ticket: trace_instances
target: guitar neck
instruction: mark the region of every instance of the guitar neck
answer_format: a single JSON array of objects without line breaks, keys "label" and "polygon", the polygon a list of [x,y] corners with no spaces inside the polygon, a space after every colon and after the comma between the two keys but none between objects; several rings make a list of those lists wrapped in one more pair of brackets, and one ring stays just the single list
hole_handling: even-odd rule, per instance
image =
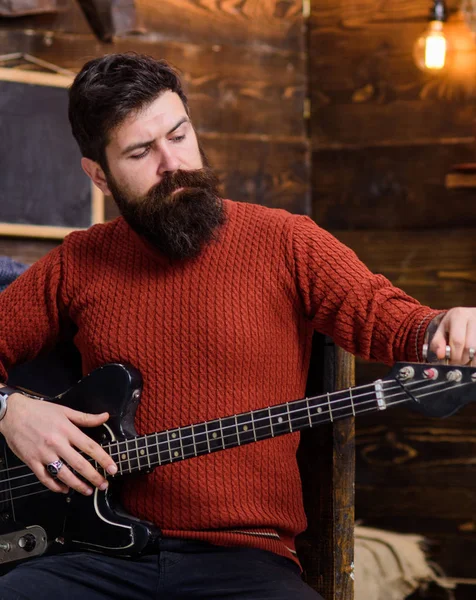
[{"label": "guitar neck", "polygon": [[[293,401],[265,408],[178,428],[109,443],[105,448],[117,463],[119,475],[143,471],[147,471],[155,467],[283,435],[308,429],[319,425],[362,413],[381,410],[392,403],[392,397],[384,400],[383,385],[380,380],[370,385],[351,388],[337,392]],[[398,402],[411,399],[398,385],[396,386]]]}]

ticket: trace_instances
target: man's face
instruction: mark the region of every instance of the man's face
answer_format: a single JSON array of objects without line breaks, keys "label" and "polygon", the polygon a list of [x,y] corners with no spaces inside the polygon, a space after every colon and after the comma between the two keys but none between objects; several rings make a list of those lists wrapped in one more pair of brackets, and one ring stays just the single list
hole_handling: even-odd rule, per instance
[{"label": "man's face", "polygon": [[202,168],[203,164],[196,135],[180,97],[171,91],[167,91],[141,111],[131,115],[112,132],[106,151],[106,157],[109,169],[109,175],[125,196],[131,198],[140,198],[163,179],[165,173],[180,170],[193,170]]},{"label": "man's face", "polygon": [[164,254],[173,259],[186,259],[198,256],[206,244],[216,239],[219,228],[225,221],[224,207],[218,191],[219,180],[213,170],[203,165],[206,159],[199,146],[194,130],[178,95],[168,91],[143,110],[131,115],[111,133],[109,143],[106,148],[107,170],[103,175],[102,190],[111,193],[122,215],[132,229],[151,243]]}]

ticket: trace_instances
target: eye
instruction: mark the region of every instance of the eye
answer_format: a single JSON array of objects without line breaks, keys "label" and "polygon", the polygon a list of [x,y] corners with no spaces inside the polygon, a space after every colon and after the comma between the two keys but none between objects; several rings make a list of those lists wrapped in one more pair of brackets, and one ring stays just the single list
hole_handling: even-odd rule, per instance
[{"label": "eye", "polygon": [[130,158],[137,160],[143,158],[149,153],[150,149],[150,147],[146,147],[143,152],[137,155],[131,155]]},{"label": "eye", "polygon": [[172,142],[175,143],[179,143],[185,139],[185,135],[183,134],[184,135],[179,135],[172,138],[171,139]]}]

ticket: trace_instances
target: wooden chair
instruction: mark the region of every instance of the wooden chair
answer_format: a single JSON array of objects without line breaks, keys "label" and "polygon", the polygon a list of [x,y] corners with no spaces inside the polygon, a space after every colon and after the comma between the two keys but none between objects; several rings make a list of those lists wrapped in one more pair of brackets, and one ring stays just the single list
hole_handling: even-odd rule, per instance
[{"label": "wooden chair", "polygon": [[[354,594],[353,576],[354,544],[354,492],[355,470],[354,419],[349,418],[302,433],[298,456],[303,485],[304,503],[308,521],[308,529],[299,537],[297,549],[308,584],[321,594],[325,600],[353,600]],[[318,334],[314,334],[311,360],[306,393],[308,397],[349,387],[354,385],[354,357],[334,345],[330,339]]]}]

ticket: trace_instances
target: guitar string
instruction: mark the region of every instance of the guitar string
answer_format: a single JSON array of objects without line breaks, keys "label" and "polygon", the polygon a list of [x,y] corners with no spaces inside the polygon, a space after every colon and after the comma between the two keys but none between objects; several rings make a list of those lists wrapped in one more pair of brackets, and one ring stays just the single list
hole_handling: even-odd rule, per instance
[{"label": "guitar string", "polygon": [[[14,501],[17,500],[42,493],[48,492],[55,493],[50,490],[44,486],[41,482],[37,480],[37,481],[32,483],[27,486],[20,486],[11,489],[13,490],[20,489],[20,487],[30,487],[38,485],[45,487],[46,488],[35,492],[31,492],[10,498],[8,498]],[[407,402],[408,400],[406,397],[405,399],[394,403],[394,405],[402,404]],[[363,413],[373,411],[373,408],[365,409],[366,410],[360,411]],[[196,455],[193,454],[186,458],[192,458]],[[352,412],[350,412],[347,416],[352,416]]]},{"label": "guitar string", "polygon": [[[0,483],[7,483],[16,479],[23,479],[27,477],[34,477],[36,480],[36,476],[30,471],[26,465],[21,465],[29,471],[29,474],[24,475],[15,477],[0,481]],[[408,395],[404,391],[399,388],[401,390],[399,394],[387,397],[387,399],[394,397],[398,397],[404,395],[405,397],[404,399],[397,402],[393,402],[391,406],[398,404],[409,401]],[[15,490],[33,485],[36,483],[42,483],[38,481],[35,482],[13,487],[0,493],[0,495],[3,493],[10,493]],[[189,456],[185,456],[184,450],[194,447],[193,444],[186,444],[185,446],[181,443],[182,453],[181,457],[186,458],[190,458],[197,455],[194,451]],[[152,453],[152,456],[156,454],[160,465],[160,452],[159,445],[164,445],[165,443],[169,449],[169,440],[161,442],[157,442],[157,452]],[[140,467],[140,459],[138,455],[137,458],[129,458],[125,460],[116,461],[121,465],[124,463],[129,463],[130,466],[130,461],[137,461]],[[360,410],[360,406],[367,404],[371,402],[374,403],[375,399],[370,400],[372,401],[367,401],[359,405],[359,409],[358,414],[372,410],[376,410],[373,408]],[[268,430],[270,426],[262,427],[258,426],[258,427],[254,429],[254,434],[265,428]],[[473,382],[467,382],[463,384],[457,384],[452,388],[458,387],[462,387],[468,385]],[[347,416],[351,416],[355,413],[352,411],[345,415],[339,415],[338,419],[339,418],[343,418]],[[307,413],[308,411],[305,409],[299,409],[289,412],[298,412],[303,411]],[[308,414],[304,414],[302,418],[308,420]],[[431,392],[420,396],[421,397],[434,394]],[[182,439],[185,440],[193,438],[193,436],[189,436]],[[428,389],[428,387],[434,387],[435,385],[431,386],[423,386],[424,389]],[[347,406],[341,408],[337,410],[343,410],[349,407],[346,405]],[[174,461],[172,459],[166,462],[167,464]],[[134,448],[135,452],[141,448]],[[223,436],[223,441],[225,441],[226,436]],[[258,423],[259,420],[255,420],[255,424]],[[238,435],[237,431],[233,436]],[[118,452],[118,457],[121,453],[123,452]],[[440,385],[445,382],[440,382],[439,381]],[[267,416],[265,420],[270,419]],[[319,423],[315,423],[314,425],[319,425]],[[235,428],[235,426],[230,426],[231,428]],[[321,415],[325,417],[325,413]],[[117,442],[113,443],[115,445],[117,445]],[[151,455],[148,455],[149,460]],[[272,415],[275,417],[278,415]],[[203,443],[202,441],[197,443]],[[133,450],[129,450],[130,453]],[[89,459],[90,462],[93,459]],[[345,399],[341,399],[342,401]]]},{"label": "guitar string", "polygon": [[[352,394],[345,397],[336,399],[329,402],[327,396],[347,394],[348,389],[338,391],[323,395],[316,396],[290,401],[290,403],[299,402],[310,402],[314,400],[326,398],[322,403],[308,408],[313,410],[338,404],[347,401],[351,398],[353,400],[358,400],[367,396],[371,396],[370,402],[375,402],[375,384],[366,384],[363,386],[358,386],[359,391],[360,390],[368,387],[373,388],[367,392],[359,394]],[[286,403],[283,404],[274,405],[253,411],[251,412],[268,411],[279,408],[286,410],[287,415]],[[22,464],[17,466],[4,469],[0,469],[0,476],[5,472],[12,472],[12,471],[25,468],[27,466]],[[209,423],[213,423],[222,421],[228,418],[233,418],[242,414],[250,414],[248,413],[241,413],[236,415],[231,415],[220,419],[216,419],[206,422]],[[402,394],[402,387],[399,385],[394,385],[385,389],[385,392],[397,390]],[[111,442],[110,444],[106,444],[102,447],[105,449],[111,449],[112,444],[117,445],[117,442]],[[165,430],[157,433],[157,435],[167,434],[168,432],[175,431],[175,429],[170,430]],[[141,436],[137,436],[138,441],[154,433]],[[382,381],[386,385],[393,384],[393,381]],[[192,427],[205,424],[203,423],[199,423],[190,426]],[[267,420],[270,418],[269,415],[261,419]],[[423,382],[413,382],[413,386]],[[280,417],[277,413],[271,417]],[[291,413],[296,412],[296,410],[292,408]],[[233,428],[236,426],[232,425],[227,427]],[[428,383],[424,382],[426,387],[428,387]],[[253,422],[257,423],[260,419],[258,419]],[[363,404],[363,402],[359,402],[359,406]],[[446,382],[438,382],[438,384],[444,383]],[[297,410],[308,410],[306,409],[297,409]]]},{"label": "guitar string", "polygon": [[[306,406],[300,408],[289,410],[286,404],[273,406],[255,410],[251,412],[268,411],[279,406],[283,412],[264,416],[257,419],[252,418],[245,422],[225,426],[221,430],[231,429],[235,431],[233,435],[237,435],[236,429],[238,425],[246,425],[251,424],[256,426],[260,421],[268,422],[273,419],[302,412],[302,419],[309,419],[309,410],[314,411],[313,417],[320,416],[333,415],[339,410],[343,410],[349,406],[347,401],[365,397],[371,394],[368,392],[364,394],[348,396],[330,403],[331,404],[337,404],[340,402],[347,402],[346,406],[340,407],[336,407],[332,410],[327,410],[329,403],[325,401],[321,404],[313,406],[307,406],[309,400],[313,398],[294,401],[292,402],[305,402]],[[218,423],[226,419],[233,419],[250,413],[242,413],[240,414],[204,422],[164,431],[135,437],[136,438],[115,441],[104,445],[102,448],[110,450],[117,449],[119,444],[135,443],[141,441],[145,441],[150,436],[167,435],[168,440],[157,441],[155,445],[164,445],[168,447],[168,443],[175,443],[179,441],[193,440],[197,435],[209,434],[214,432],[208,430],[193,434],[193,428],[202,425],[214,423]],[[387,400],[404,396],[408,401],[412,397],[399,386],[395,386],[387,390],[381,390],[386,392],[389,391],[398,390],[398,394],[386,395]],[[169,434],[192,427],[192,435],[170,440]],[[427,390],[447,384],[447,382],[441,381],[430,385],[426,384],[415,390],[411,390],[415,393],[423,389]],[[369,401],[360,401],[357,407],[354,407],[357,415],[362,412],[359,407],[367,404],[376,402],[376,398],[372,397]],[[451,389],[462,387],[476,383],[471,381],[463,383],[455,383]],[[325,408],[327,411],[320,413],[315,413],[320,408]],[[141,448],[126,449],[126,451],[134,452]],[[424,395],[433,395],[434,391]],[[118,455],[124,452],[118,450]],[[347,389],[340,392],[345,393]],[[413,384],[418,385],[419,381]],[[266,425],[267,428],[273,425]],[[319,396],[313,399],[323,397]],[[391,406],[395,405],[394,401]],[[342,418],[341,416],[336,418]]]},{"label": "guitar string", "polygon": [[[0,484],[5,484],[18,479],[24,479],[27,477],[32,477],[36,479],[36,475],[25,465],[21,465],[9,469],[5,469],[1,472],[10,472],[19,468],[26,469],[27,473],[1,480],[0,479]],[[261,419],[257,419],[254,421],[255,425],[255,432],[259,432],[260,429],[269,429],[270,425],[266,425],[265,427],[259,425],[259,422],[263,420],[269,422],[270,418],[269,416]],[[233,429],[235,432],[225,433],[223,439],[229,437],[238,435],[235,425],[231,425],[223,428],[224,433],[226,429]],[[361,410],[360,407],[366,404],[375,404],[376,400],[373,396],[371,399],[360,403],[359,405],[358,414],[362,412],[366,412],[370,409]],[[160,451],[159,446],[167,446],[167,451],[169,446],[169,440],[165,440],[157,443],[157,452],[153,452],[152,455],[157,455],[158,458]],[[118,443],[125,443],[126,440],[118,442],[113,442],[102,447],[106,449],[108,448],[112,450],[111,445],[118,452],[117,457],[123,452],[118,451],[117,448]],[[194,436],[186,436],[181,440],[185,441],[192,440],[192,444],[182,444],[182,448],[193,448],[193,440]],[[308,413],[307,409],[290,410],[290,414],[302,411],[306,413],[302,417],[308,420]],[[395,396],[405,396],[405,401],[409,400],[408,396],[403,392],[399,386],[394,386],[396,387],[391,389],[399,389],[399,393]],[[341,411],[349,408],[348,404],[334,410],[334,414],[337,411]],[[127,458],[126,460],[115,460],[116,464],[121,465],[128,462]],[[327,413],[315,413],[314,418],[317,416],[324,417]],[[20,487],[25,487],[31,484],[26,484],[24,485],[10,488],[10,490],[18,489]],[[273,418],[279,418],[279,415],[275,414]],[[313,411],[321,406],[314,406]],[[89,458],[89,462],[95,462],[93,459]],[[8,489],[0,493],[7,493]],[[328,405],[325,402],[322,406],[326,406]],[[353,415],[352,410],[348,415]],[[344,418],[340,414],[338,418]],[[318,426],[318,422],[313,425]],[[166,432],[160,432],[159,435]],[[155,434],[146,434],[150,436]],[[113,452],[110,456],[114,456]],[[146,436],[141,436],[145,439]],[[201,435],[197,433],[196,436]],[[346,399],[342,399],[343,402]]]},{"label": "guitar string", "polygon": [[[178,431],[181,429],[185,429],[188,427],[194,427],[192,426],[186,426],[175,430],[167,430],[153,434],[146,434],[143,436],[138,436],[135,438],[130,438],[127,440],[123,440],[109,443],[104,445],[103,447],[106,451],[108,449],[112,451],[112,446],[118,452],[118,456],[124,452],[119,450],[118,449],[118,444],[126,444],[132,441],[134,443],[141,440],[144,441],[150,436],[156,435],[156,436],[170,433],[172,431]],[[308,419],[309,415],[309,412],[307,407],[305,408],[294,409],[290,411],[285,409],[286,405],[277,405],[285,411],[281,414],[289,415],[299,412],[303,412],[303,416],[300,418]],[[254,424],[256,429],[256,423],[259,429],[259,422],[263,420],[267,422],[272,418],[279,418],[280,414],[276,413],[271,417],[268,415],[259,419],[251,419],[249,422]],[[30,469],[25,465],[18,465],[18,466],[5,469],[1,470],[0,473],[9,472],[20,469],[25,469],[31,473],[34,476]],[[400,386],[396,386],[389,388],[391,392],[394,389],[398,389],[400,393],[391,396],[387,396],[387,400],[393,398],[397,398],[403,394],[409,399],[407,394],[404,392]],[[447,383],[443,381],[441,381],[431,385],[426,384],[419,389],[430,389]],[[181,440],[184,441],[191,439],[193,440],[197,435],[203,435],[203,433],[211,433],[208,431],[198,433],[183,437]],[[166,445],[168,450],[169,443],[174,443],[175,440],[170,441],[169,439],[160,442],[156,442],[157,447],[161,445]],[[328,406],[328,402],[325,402],[320,405],[317,405],[309,408],[315,411],[317,409]],[[237,423],[232,425],[226,426],[221,430],[223,431],[228,428],[236,431],[233,435],[237,435],[236,429]],[[376,402],[373,396],[371,399],[365,402],[360,402],[359,407],[365,404],[372,403]],[[356,395],[352,396],[352,399],[357,399],[360,397],[362,398],[370,394],[368,392],[364,394]],[[10,478],[2,480],[0,482],[6,482],[23,477],[25,476],[21,475],[14,478]],[[342,402],[346,401],[351,397],[345,397],[333,402],[333,404],[337,404],[338,402]],[[452,389],[466,385],[473,382],[468,382],[464,384],[458,384],[454,385]],[[223,420],[227,418],[233,418],[233,416],[221,419],[208,422],[209,423],[218,422]],[[126,448],[126,452],[136,451],[141,448],[136,448],[132,449]],[[343,410],[348,407],[346,406],[334,409],[334,415],[337,410]],[[319,398],[322,398],[322,396],[318,396],[316,397],[307,399],[307,400],[311,400]],[[306,402],[306,399],[302,399],[303,400],[291,401],[294,402]],[[264,408],[252,412],[257,412],[262,410],[266,411],[269,408]],[[130,458],[123,461],[116,461],[120,463],[127,462]],[[413,386],[417,385],[422,382],[413,382]],[[90,458],[89,458],[89,462],[97,462]],[[319,416],[326,416],[326,411]],[[347,390],[341,390],[340,393],[345,393]],[[329,410],[328,413],[332,415],[332,411]],[[337,418],[343,418],[340,414]],[[114,453],[110,452],[111,456],[114,456]],[[240,423],[240,425],[244,425],[247,423]],[[153,454],[158,454],[160,451],[159,449],[158,452]],[[273,407],[269,407],[270,409],[275,408]],[[320,423],[315,423],[316,426]],[[199,422],[196,426],[200,425]],[[430,395],[434,393],[432,391]],[[248,414],[247,412],[242,414]],[[389,382],[383,382],[386,383],[391,383]],[[316,415],[314,413],[314,418]]]},{"label": "guitar string", "polygon": [[[46,492],[49,491],[45,486],[45,489],[39,491],[12,497],[11,500],[17,500],[28,496]],[[25,487],[30,487],[30,488],[34,485],[44,485],[38,480],[31,484],[24,486],[19,486],[11,489],[13,491]],[[404,398],[404,399],[396,402],[392,405],[396,405],[408,402],[408,398]],[[365,412],[374,411],[374,407],[369,409],[365,409],[359,412],[364,414]],[[183,456],[183,458],[191,458],[196,456],[194,452],[188,456]],[[352,416],[353,412],[349,412],[346,416]]]},{"label": "guitar string", "polygon": [[[366,384],[358,387],[359,390],[370,387],[372,389],[362,394],[352,394],[352,399],[358,399],[373,394],[375,391],[375,384]],[[304,398],[291,401],[292,403],[302,401],[312,401],[318,399],[322,399],[323,395]],[[11,472],[11,471],[24,468],[26,465],[19,465],[17,466],[4,469],[0,469],[0,475],[7,471]],[[334,392],[330,392],[329,396],[346,393],[349,390],[341,390]],[[340,398],[330,402],[331,405],[342,402],[350,397],[345,398]],[[265,410],[272,409],[283,406],[279,404],[277,405],[272,405],[259,410]],[[329,402],[326,400],[321,405],[317,405],[313,408],[328,406]],[[391,391],[394,389],[401,391],[401,386],[395,385],[387,391]],[[234,418],[235,414],[228,417],[223,417],[221,420],[228,418]],[[165,433],[170,430],[166,430],[156,433]],[[393,382],[388,381],[383,383],[388,384]],[[107,448],[107,444],[102,447]],[[213,420],[210,422],[214,422],[217,420]],[[148,436],[152,434],[144,434]],[[145,436],[137,436],[141,438]],[[199,425],[200,423],[194,424]]]}]

